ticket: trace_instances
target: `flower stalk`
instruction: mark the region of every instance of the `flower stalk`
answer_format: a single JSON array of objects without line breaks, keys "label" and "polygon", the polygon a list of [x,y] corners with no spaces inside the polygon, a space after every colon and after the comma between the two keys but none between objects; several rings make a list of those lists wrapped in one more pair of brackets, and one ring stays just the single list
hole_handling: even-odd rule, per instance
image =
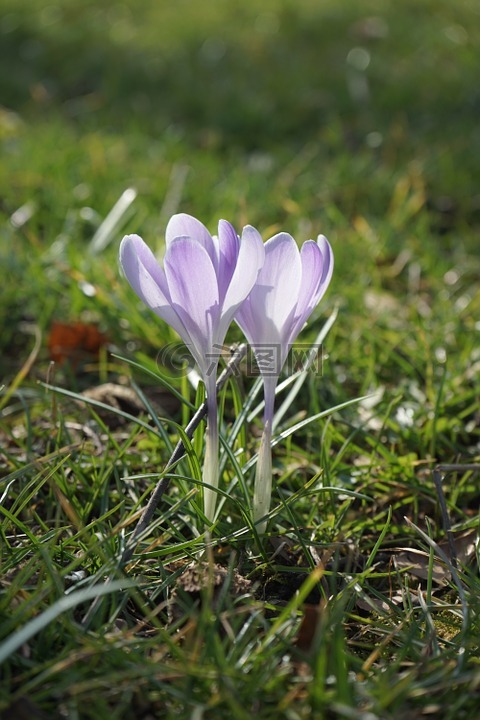
[{"label": "flower stalk", "polygon": [[264,377],[264,410],[263,421],[264,425],[260,447],[256,467],[253,506],[253,519],[255,523],[258,523],[257,530],[259,534],[263,534],[266,530],[267,520],[263,520],[259,522],[268,513],[271,501],[272,485],[272,453],[271,444],[275,397],[275,393],[278,377]]},{"label": "flower stalk", "polygon": [[202,477],[204,485],[204,513],[207,519],[211,524],[214,520],[215,514],[216,499],[219,482],[219,428],[216,389],[216,373],[211,373],[206,380],[207,424],[205,446],[205,453]]}]

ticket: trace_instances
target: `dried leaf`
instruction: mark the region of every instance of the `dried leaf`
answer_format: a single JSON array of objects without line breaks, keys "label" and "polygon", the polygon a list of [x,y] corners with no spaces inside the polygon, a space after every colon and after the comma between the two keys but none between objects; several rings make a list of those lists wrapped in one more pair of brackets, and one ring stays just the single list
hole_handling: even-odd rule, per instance
[{"label": "dried leaf", "polygon": [[[86,390],[81,394],[87,398],[103,403],[114,409],[123,411],[135,416],[145,413],[146,409],[135,391],[130,387],[114,383],[105,383]],[[158,415],[173,415],[179,410],[179,402],[175,396],[162,388],[148,388],[148,398]],[[117,427],[125,422],[124,418],[116,414],[101,408],[97,408],[98,414],[109,427]]]},{"label": "dried leaf", "polygon": [[[420,549],[408,548],[399,548],[395,551],[394,560],[397,567],[401,569],[407,569],[410,574],[425,580],[429,578],[429,570],[430,554]],[[478,533],[475,528],[457,534],[453,534],[453,539],[457,560],[462,564],[468,564],[475,556],[475,552]],[[436,556],[433,561],[432,574],[432,578],[434,582],[441,586],[447,585],[451,579],[451,573],[447,565]],[[450,546],[447,540],[443,540],[437,544],[450,559],[451,557]]]},{"label": "dried leaf", "polygon": [[297,647],[302,651],[308,653],[311,649],[312,642],[315,636],[322,609],[322,604],[305,604],[303,607],[303,617],[294,642]]},{"label": "dried leaf", "polygon": [[137,394],[132,388],[113,383],[105,383],[86,390],[81,394],[85,397],[105,404],[119,410],[123,410],[135,415],[145,411],[145,407],[139,399]]},{"label": "dried leaf", "polygon": [[69,361],[74,365],[81,361],[98,355],[100,348],[107,344],[108,339],[106,335],[100,331],[95,325],[81,322],[64,323],[56,321],[52,323],[47,343],[51,360],[60,364]]},{"label": "dried leaf", "polygon": [[[405,570],[416,577],[426,580],[429,576],[430,572],[429,566],[430,560],[430,554],[422,550],[411,548],[398,548],[398,552],[394,556],[394,562],[397,568]],[[432,579],[435,583],[442,586],[447,585],[451,578],[450,572],[445,564],[437,558],[434,558],[431,571]]]}]

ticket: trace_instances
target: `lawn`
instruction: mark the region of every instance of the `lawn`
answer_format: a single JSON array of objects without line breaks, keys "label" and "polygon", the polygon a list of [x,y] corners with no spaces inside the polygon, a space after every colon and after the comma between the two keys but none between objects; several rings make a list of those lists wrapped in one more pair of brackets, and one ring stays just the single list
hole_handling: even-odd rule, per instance
[{"label": "lawn", "polygon": [[[480,583],[478,575],[480,424],[480,188],[479,7],[471,0],[333,2],[329,0],[177,0],[56,0],[2,0],[0,13],[0,259],[4,270],[0,311],[0,716],[7,718],[248,720],[443,718],[477,720],[480,706]],[[124,233],[139,233],[161,258],[167,222],[178,211],[196,216],[214,233],[220,218],[257,227],[265,240],[283,229],[300,243],[324,233],[332,245],[336,264],[331,285],[295,344],[277,395],[273,458],[273,500],[265,534],[260,536],[251,519],[254,471],[261,433],[261,389],[250,353],[218,392],[221,421],[220,487],[217,519],[207,533],[202,508],[203,419],[188,438],[184,431],[205,398],[195,370],[176,334],[139,301],[120,270],[117,249]],[[166,488],[146,529],[139,532],[139,518],[161,480]],[[227,335],[226,365],[243,337],[234,324]],[[313,366],[301,372],[308,350],[320,345]],[[179,439],[185,444],[179,461],[166,468]]]}]

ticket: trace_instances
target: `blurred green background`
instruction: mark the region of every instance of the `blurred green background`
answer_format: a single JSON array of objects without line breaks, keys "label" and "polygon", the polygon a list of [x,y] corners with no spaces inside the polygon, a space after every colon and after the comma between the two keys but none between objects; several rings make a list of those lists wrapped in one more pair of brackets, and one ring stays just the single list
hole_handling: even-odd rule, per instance
[{"label": "blurred green background", "polygon": [[[32,342],[18,328],[32,321],[45,332],[52,318],[75,319],[86,313],[99,319],[119,343],[126,341],[118,317],[132,317],[132,297],[119,285],[115,254],[123,231],[137,231],[159,250],[168,216],[179,209],[197,215],[213,230],[219,217],[227,217],[239,227],[248,222],[258,226],[265,237],[282,227],[302,241],[323,231],[334,244],[337,268],[329,299],[340,301],[348,311],[343,322],[346,335],[359,332],[359,317],[370,327],[373,308],[388,318],[404,309],[404,299],[428,321],[435,303],[443,296],[443,309],[472,288],[478,275],[480,104],[479,64],[480,6],[472,0],[334,2],[330,0],[257,0],[152,2],[2,0],[0,19],[0,203],[2,244],[0,258],[5,274],[1,315],[3,374],[11,375]],[[92,250],[91,239],[123,192],[133,186],[138,195],[105,242],[100,258]],[[153,345],[162,340],[146,322],[134,332]],[[434,309],[440,335],[446,320],[441,307]],[[466,330],[478,330],[469,314]]]},{"label": "blurred green background", "polygon": [[[480,10],[475,2],[352,2],[271,0],[239,2],[156,2],[66,1],[47,3],[34,0],[3,0],[0,27],[0,95],[3,106],[1,136],[15,135],[15,123],[24,121],[39,143],[48,122],[53,124],[54,147],[64,152],[72,135],[99,134],[132,140],[129,150],[147,168],[147,158],[137,154],[151,152],[152,175],[162,149],[185,149],[248,153],[279,151],[292,158],[310,143],[310,152],[318,152],[317,192],[339,181],[340,168],[329,178],[331,158],[355,168],[351,181],[367,180],[366,174],[380,169],[388,160],[392,171],[415,161],[427,180],[428,200],[435,213],[462,211],[478,221],[480,200],[472,182],[480,144],[478,62]],[[23,146],[4,145],[4,170]],[[90,162],[103,159],[90,140]],[[124,162],[125,180],[131,179],[130,163]],[[386,210],[372,198],[372,210]],[[54,163],[55,149],[44,147]],[[370,206],[349,205],[350,212]],[[366,202],[359,184],[358,201]]]}]

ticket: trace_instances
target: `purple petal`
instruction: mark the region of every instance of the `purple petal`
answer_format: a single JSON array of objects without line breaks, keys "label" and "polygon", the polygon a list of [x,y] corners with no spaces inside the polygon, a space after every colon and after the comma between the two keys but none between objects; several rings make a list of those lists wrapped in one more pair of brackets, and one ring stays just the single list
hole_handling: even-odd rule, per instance
[{"label": "purple petal", "polygon": [[189,237],[204,247],[210,257],[215,269],[218,268],[218,248],[216,243],[207,229],[201,222],[192,216],[184,213],[173,215],[167,225],[165,238],[167,247],[177,238],[182,237]]},{"label": "purple petal", "polygon": [[292,326],[290,336],[290,342],[294,342],[295,338],[302,328],[306,320],[313,310],[317,303],[317,293],[321,283],[323,268],[323,259],[321,251],[318,245],[314,241],[310,240],[303,244],[301,251],[302,273],[302,282],[295,312],[295,320]]},{"label": "purple petal", "polygon": [[317,244],[321,251],[324,263],[323,268],[321,284],[323,288],[322,296],[329,284],[333,273],[334,263],[334,255],[330,243],[324,235],[319,235],[317,239]]},{"label": "purple petal", "polygon": [[302,282],[295,313],[295,319],[291,328],[289,343],[293,342],[325,292],[330,281],[333,270],[333,254],[329,243],[325,236],[319,236],[317,243],[311,240],[304,243],[301,250],[302,274]]},{"label": "purple petal", "polygon": [[247,226],[243,229],[238,256],[233,275],[225,296],[222,308],[222,326],[225,325],[225,333],[237,310],[247,297],[254,286],[265,260],[265,251],[262,239],[258,231],[251,226]]},{"label": "purple petal", "polygon": [[291,313],[296,303],[300,289],[302,276],[302,270],[299,249],[292,236],[286,233],[280,233],[268,240],[265,246],[265,262],[259,277],[259,282],[271,289],[267,296],[265,308],[267,316],[273,319],[278,327],[282,327]]},{"label": "purple petal", "polygon": [[202,371],[208,366],[208,359],[207,354],[212,352],[213,341],[219,322],[220,311],[219,306],[218,283],[212,260],[204,247],[190,237],[181,237],[172,240],[168,247],[164,262],[167,281],[173,306],[186,327],[197,353],[195,357]]},{"label": "purple petal", "polygon": [[265,246],[265,262],[259,274],[258,279],[246,301],[242,304],[235,318],[251,345],[259,352],[270,349],[270,352],[276,354],[275,367],[280,371],[288,351],[289,332],[300,288],[302,271],[299,250],[293,238],[285,233],[281,233],[268,240]]},{"label": "purple petal", "polygon": [[260,342],[259,338],[263,335],[263,325],[261,328],[259,320],[258,314],[255,310],[255,306],[252,300],[253,291],[241,305],[233,317],[246,337],[250,345],[254,345]]},{"label": "purple petal", "polygon": [[144,303],[166,322],[173,327],[184,340],[189,337],[184,325],[172,307],[168,288],[164,271],[160,266],[152,252],[139,235],[132,234],[124,237],[120,246],[119,257],[126,277],[132,288]]},{"label": "purple petal", "polygon": [[218,280],[220,299],[221,303],[225,296],[236,267],[240,244],[238,236],[233,226],[228,222],[224,220],[220,220],[218,229],[219,255]]}]

